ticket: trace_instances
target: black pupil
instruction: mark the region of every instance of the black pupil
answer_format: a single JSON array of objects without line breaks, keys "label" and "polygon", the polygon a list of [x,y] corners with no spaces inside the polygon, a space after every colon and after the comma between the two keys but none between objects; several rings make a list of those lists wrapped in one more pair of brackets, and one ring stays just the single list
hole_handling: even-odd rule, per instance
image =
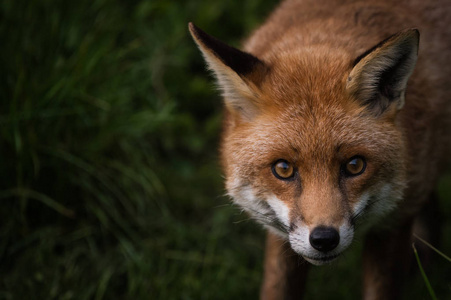
[{"label": "black pupil", "polygon": [[281,162],[280,161],[279,166],[282,170],[283,172],[287,172],[289,169],[289,165],[285,162]]},{"label": "black pupil", "polygon": [[349,162],[350,171],[353,172],[359,172],[360,170],[360,160],[357,158],[353,159]]}]

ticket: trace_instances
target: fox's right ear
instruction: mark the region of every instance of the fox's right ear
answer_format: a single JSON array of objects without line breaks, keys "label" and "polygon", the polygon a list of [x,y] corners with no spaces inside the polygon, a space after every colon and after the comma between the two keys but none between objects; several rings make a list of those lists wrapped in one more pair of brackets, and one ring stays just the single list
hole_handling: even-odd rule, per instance
[{"label": "fox's right ear", "polygon": [[407,82],[414,69],[417,60],[419,41],[419,32],[415,29],[409,29],[400,32],[383,41],[358,58],[356,63],[349,75],[346,87],[349,93],[354,96],[369,108],[369,110],[377,115],[383,114],[389,107],[393,107],[396,111],[403,107],[405,91],[407,86]]},{"label": "fox's right ear", "polygon": [[204,32],[192,23],[189,23],[189,30],[192,36],[202,53],[209,67],[215,74],[219,87],[222,91],[227,109],[233,113],[237,114],[245,120],[251,120],[258,112],[258,106],[257,104],[259,91],[258,84],[266,70],[266,66],[261,60],[250,54],[229,46]]}]

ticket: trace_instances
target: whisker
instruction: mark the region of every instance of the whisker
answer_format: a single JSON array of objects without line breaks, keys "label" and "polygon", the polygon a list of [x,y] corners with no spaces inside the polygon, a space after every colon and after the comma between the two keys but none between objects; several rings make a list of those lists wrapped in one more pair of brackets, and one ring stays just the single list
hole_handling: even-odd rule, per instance
[{"label": "whisker", "polygon": [[368,202],[361,210],[354,214],[351,218],[351,224],[355,224],[357,221],[361,221],[363,216],[365,216],[364,213],[372,206],[380,200],[375,197],[371,197]]},{"label": "whisker", "polygon": [[233,206],[233,204],[231,203],[226,203],[222,204],[219,204],[213,207],[213,208],[217,209],[215,208],[220,208]]},{"label": "whisker", "polygon": [[263,213],[252,208],[248,206],[241,205],[243,209],[251,213],[253,219],[254,219],[261,222],[262,223],[275,228],[284,233],[288,233],[289,229],[289,227],[282,223],[277,217],[273,216],[274,213]]}]

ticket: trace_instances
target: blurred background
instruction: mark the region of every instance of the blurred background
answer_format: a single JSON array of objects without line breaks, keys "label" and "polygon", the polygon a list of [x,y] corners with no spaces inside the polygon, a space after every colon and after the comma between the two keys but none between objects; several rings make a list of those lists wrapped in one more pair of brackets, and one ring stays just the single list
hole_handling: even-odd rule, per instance
[{"label": "blurred background", "polygon": [[[257,299],[261,277],[265,232],[225,198],[217,150],[221,124],[221,100],[198,52],[188,33],[186,24],[190,21],[231,45],[239,47],[240,41],[261,23],[278,1],[257,0],[235,1],[82,0],[76,1],[39,0],[2,0],[0,7],[0,299]],[[337,264],[313,270],[306,299],[360,299],[359,249],[362,241],[358,239],[353,247]],[[438,295],[451,295],[451,265],[438,256],[428,274]],[[413,265],[413,277],[406,288],[409,299],[428,299],[424,283]],[[449,175],[440,184],[440,194],[444,212],[451,216],[451,179]],[[445,220],[441,251],[451,253],[450,222]]]}]

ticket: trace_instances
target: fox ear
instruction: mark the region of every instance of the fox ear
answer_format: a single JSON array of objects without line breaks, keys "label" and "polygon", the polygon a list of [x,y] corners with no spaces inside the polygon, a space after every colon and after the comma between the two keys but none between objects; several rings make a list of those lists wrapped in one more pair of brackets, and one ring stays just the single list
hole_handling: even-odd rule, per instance
[{"label": "fox ear", "polygon": [[381,115],[394,103],[397,109],[403,108],[404,103],[404,99],[407,82],[414,69],[417,60],[419,40],[419,32],[415,29],[408,29],[394,35],[383,41],[365,53],[357,59],[354,67],[349,75],[346,87],[349,93],[362,102],[376,115]]},{"label": "fox ear", "polygon": [[258,107],[256,104],[258,94],[258,90],[257,86],[262,74],[265,73],[266,67],[264,63],[254,56],[250,54],[229,46],[204,32],[192,23],[189,23],[189,29],[192,36],[202,53],[209,67],[214,73],[225,100],[226,107],[233,112],[236,112],[246,120],[251,120],[258,112]]}]

